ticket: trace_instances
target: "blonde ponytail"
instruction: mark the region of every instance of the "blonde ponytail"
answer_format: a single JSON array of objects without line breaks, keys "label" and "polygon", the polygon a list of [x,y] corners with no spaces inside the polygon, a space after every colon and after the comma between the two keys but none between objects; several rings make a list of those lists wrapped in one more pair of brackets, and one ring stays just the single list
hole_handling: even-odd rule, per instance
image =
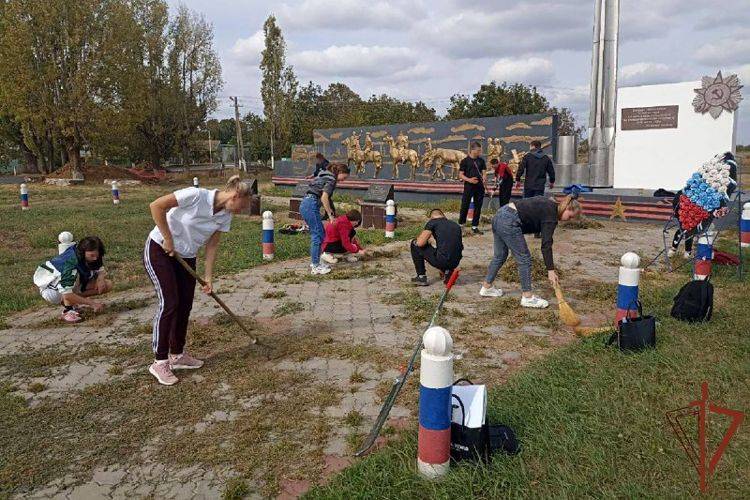
[{"label": "blonde ponytail", "polygon": [[232,175],[228,180],[225,187],[225,191],[231,192],[235,192],[241,196],[239,197],[246,197],[251,194],[250,190],[250,186],[246,183],[242,181],[240,175]]},{"label": "blonde ponytail", "polygon": [[559,221],[561,219],[562,215],[566,210],[571,209],[573,212],[572,218],[578,218],[580,215],[582,210],[579,202],[570,195],[567,195],[563,200],[558,203],[557,212],[557,216]]}]

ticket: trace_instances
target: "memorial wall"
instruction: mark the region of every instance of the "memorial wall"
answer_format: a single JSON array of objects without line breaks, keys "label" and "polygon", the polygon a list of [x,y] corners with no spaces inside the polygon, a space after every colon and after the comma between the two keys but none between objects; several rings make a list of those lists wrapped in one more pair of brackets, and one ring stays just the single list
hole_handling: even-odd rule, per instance
[{"label": "memorial wall", "polygon": [[735,150],[737,111],[721,110],[721,103],[715,102],[719,106],[706,107],[703,87],[713,96],[719,96],[720,92],[711,87],[710,77],[702,81],[622,88],[618,89],[617,120],[617,130],[614,164],[614,187],[622,189],[641,189],[654,190],[660,188],[675,190],[681,188],[688,177],[702,164],[717,154]]},{"label": "memorial wall", "polygon": [[534,114],[420,123],[396,124],[366,127],[314,130],[313,145],[295,145],[292,149],[291,160],[276,163],[275,178],[299,178],[313,173],[316,153],[322,153],[329,161],[348,163],[352,168],[353,176],[362,179],[379,179],[422,182],[445,182],[457,179],[459,162],[467,155],[470,143],[478,141],[483,147],[482,155],[487,159],[499,158],[510,163],[517,161],[529,150],[531,141],[539,140],[546,152],[554,158],[557,144],[558,117],[554,115]]}]

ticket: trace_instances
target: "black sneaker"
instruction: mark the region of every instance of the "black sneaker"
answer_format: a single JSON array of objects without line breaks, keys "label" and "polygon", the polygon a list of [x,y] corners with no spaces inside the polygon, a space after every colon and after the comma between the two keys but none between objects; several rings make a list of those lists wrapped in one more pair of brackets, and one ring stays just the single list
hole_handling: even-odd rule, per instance
[{"label": "black sneaker", "polygon": [[411,282],[417,286],[428,286],[427,276],[417,276],[413,278],[412,277]]},{"label": "black sneaker", "polygon": [[478,228],[472,228],[472,233],[478,235],[482,235],[485,233],[482,231]]}]

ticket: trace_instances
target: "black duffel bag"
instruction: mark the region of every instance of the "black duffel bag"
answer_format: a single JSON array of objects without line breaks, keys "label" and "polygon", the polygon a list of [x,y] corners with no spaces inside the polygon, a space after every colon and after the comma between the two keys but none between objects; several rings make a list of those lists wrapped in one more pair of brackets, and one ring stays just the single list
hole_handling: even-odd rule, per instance
[{"label": "black duffel bag", "polygon": [[711,320],[713,309],[713,301],[714,289],[712,284],[709,279],[704,280],[694,280],[689,282],[683,286],[674,298],[674,302],[671,311],[671,316],[681,321],[694,322],[702,322]]},{"label": "black duffel bag", "polygon": [[656,343],[656,320],[654,316],[644,316],[641,302],[637,300],[636,305],[639,316],[629,319],[630,311],[629,307],[625,318],[619,322],[617,331],[607,340],[607,345],[611,345],[616,339],[618,347],[622,351],[635,351],[655,347]]}]

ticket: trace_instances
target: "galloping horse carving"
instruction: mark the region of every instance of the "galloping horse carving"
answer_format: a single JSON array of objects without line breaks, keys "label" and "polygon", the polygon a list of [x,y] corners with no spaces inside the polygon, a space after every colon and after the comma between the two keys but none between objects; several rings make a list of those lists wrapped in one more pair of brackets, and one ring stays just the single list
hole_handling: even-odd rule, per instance
[{"label": "galloping horse carving", "polygon": [[359,138],[353,135],[342,141],[342,144],[347,147],[347,164],[355,163],[357,176],[365,173],[365,163],[373,163],[375,167],[374,178],[377,178],[382,167],[382,154],[378,151],[371,151],[367,152],[362,150],[359,142]]},{"label": "galloping horse carving", "polygon": [[427,150],[422,160],[425,171],[429,173],[429,169],[434,163],[434,170],[432,174],[433,178],[441,177],[444,181],[446,178],[443,168],[446,164],[452,167],[451,179],[455,180],[458,179],[458,174],[460,166],[460,162],[468,155],[462,151],[440,148],[432,148]]},{"label": "galloping horse carving", "polygon": [[394,138],[390,135],[386,135],[383,139],[390,149],[390,154],[392,158],[393,162],[392,179],[399,179],[399,165],[409,162],[411,166],[410,180],[414,180],[415,178],[416,170],[419,164],[419,157],[417,151],[411,149],[398,147]]}]

